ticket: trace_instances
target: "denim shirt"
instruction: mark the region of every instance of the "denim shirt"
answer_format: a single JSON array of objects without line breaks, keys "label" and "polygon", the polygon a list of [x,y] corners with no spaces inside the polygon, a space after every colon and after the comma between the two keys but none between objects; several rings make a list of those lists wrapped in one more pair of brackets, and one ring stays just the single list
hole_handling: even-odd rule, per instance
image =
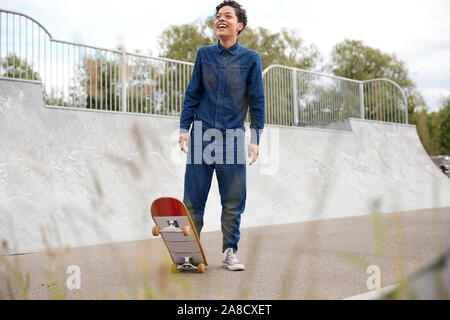
[{"label": "denim shirt", "polygon": [[245,131],[244,122],[249,105],[250,113],[251,143],[259,144],[260,136],[264,126],[265,112],[265,101],[262,77],[262,65],[260,55],[256,52],[240,45],[238,41],[230,48],[226,49],[218,41],[216,45],[204,46],[199,49],[196,56],[192,75],[186,90],[180,120],[180,133],[188,132],[193,121],[202,121],[202,128],[207,129],[213,128],[221,130],[241,128]]}]

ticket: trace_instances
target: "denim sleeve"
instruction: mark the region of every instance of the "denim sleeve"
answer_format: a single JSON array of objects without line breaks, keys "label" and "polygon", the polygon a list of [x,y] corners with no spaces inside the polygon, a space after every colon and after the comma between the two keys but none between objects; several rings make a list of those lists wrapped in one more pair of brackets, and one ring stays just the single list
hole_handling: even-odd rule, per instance
[{"label": "denim sleeve", "polygon": [[184,98],[180,120],[180,134],[188,132],[193,121],[194,121],[195,111],[199,104],[201,100],[203,92],[203,87],[201,67],[201,47],[197,52],[194,65],[193,72],[187,87]]},{"label": "denim sleeve", "polygon": [[249,98],[250,108],[250,120],[251,138],[250,142],[254,144],[259,144],[262,131],[264,127],[265,117],[265,100],[263,83],[262,78],[262,64],[261,59],[259,54],[256,54],[254,62],[248,78],[247,90]]}]

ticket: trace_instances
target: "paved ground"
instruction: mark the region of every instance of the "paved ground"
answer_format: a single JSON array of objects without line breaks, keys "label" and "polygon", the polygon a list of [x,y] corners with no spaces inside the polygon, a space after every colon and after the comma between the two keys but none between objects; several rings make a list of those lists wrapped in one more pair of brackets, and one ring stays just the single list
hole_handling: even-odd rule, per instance
[{"label": "paved ground", "polygon": [[[276,226],[243,229],[238,256],[247,264],[247,270],[242,272],[231,272],[221,268],[221,232],[203,233],[202,240],[209,264],[206,274],[191,273],[171,274],[169,257],[161,239],[155,239],[84,247],[19,255],[0,255],[0,293],[2,299],[18,298],[45,299],[49,298],[84,299],[135,299],[142,298],[175,299],[340,299],[370,291],[365,284],[369,276],[366,272],[368,265],[378,265],[381,270],[381,287],[394,284],[436,260],[450,245],[450,208],[332,219]],[[67,269],[71,265],[79,265],[81,273],[81,290],[70,290],[66,289]]]}]

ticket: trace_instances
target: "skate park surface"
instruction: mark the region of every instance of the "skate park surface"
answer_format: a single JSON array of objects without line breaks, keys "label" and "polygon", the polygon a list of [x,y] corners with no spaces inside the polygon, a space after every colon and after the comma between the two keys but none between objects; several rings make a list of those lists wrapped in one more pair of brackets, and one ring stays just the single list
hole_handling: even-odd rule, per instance
[{"label": "skate park surface", "polygon": [[[344,298],[368,291],[366,266],[379,264],[383,277],[383,286],[395,283],[424,267],[450,246],[450,182],[431,161],[419,140],[415,126],[349,118],[340,128],[265,126],[260,157],[254,165],[247,167],[247,206],[242,218],[242,234],[239,253],[248,270],[240,273],[231,273],[221,268],[220,198],[214,178],[205,211],[205,226],[202,239],[210,266],[205,274],[170,274],[169,256],[161,240],[151,236],[152,221],[148,212],[152,201],[160,196],[172,196],[182,200],[185,156],[178,148],[178,118],[44,106],[40,82],[0,79],[0,239],[3,253],[0,265],[0,298],[21,297],[20,281],[10,275],[13,269],[24,275],[29,271],[30,283],[27,292],[29,298],[89,298],[232,299],[237,297],[255,299]],[[82,271],[82,290],[66,290],[67,265],[79,265]]]}]

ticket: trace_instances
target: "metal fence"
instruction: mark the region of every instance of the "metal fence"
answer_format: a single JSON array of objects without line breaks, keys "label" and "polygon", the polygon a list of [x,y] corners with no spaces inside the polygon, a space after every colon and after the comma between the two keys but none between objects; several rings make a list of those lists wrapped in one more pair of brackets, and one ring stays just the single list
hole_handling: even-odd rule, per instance
[{"label": "metal fence", "polygon": [[115,50],[111,50],[54,39],[43,26],[31,17],[16,12],[0,10],[0,76],[42,81],[47,105],[52,105],[103,110],[170,115],[178,115],[181,111],[183,98],[192,69],[192,63],[152,57]]},{"label": "metal fence", "polygon": [[406,96],[400,86],[394,82],[388,79],[375,79],[362,82],[362,90],[361,97],[362,101],[361,110],[361,118],[383,121],[401,123],[408,123],[408,112]]},{"label": "metal fence", "polygon": [[401,88],[393,81],[386,79],[377,79],[365,81],[359,81],[330,75],[278,65],[272,65],[263,71],[263,80],[266,97],[266,123],[291,126],[313,123],[323,123],[343,119],[350,117],[382,121],[408,123],[408,116],[406,102],[406,98]]},{"label": "metal fence", "polygon": [[[193,67],[192,63],[129,53],[118,50],[111,50],[54,39],[48,31],[38,22],[25,14],[0,9],[0,76],[41,81],[47,105],[115,111],[177,116],[181,111],[184,95]],[[400,87],[389,79],[376,79],[363,82],[279,65],[272,65],[262,72],[266,99],[266,123],[270,124],[291,126],[332,121],[352,117],[375,120],[408,123],[405,95]]]}]

